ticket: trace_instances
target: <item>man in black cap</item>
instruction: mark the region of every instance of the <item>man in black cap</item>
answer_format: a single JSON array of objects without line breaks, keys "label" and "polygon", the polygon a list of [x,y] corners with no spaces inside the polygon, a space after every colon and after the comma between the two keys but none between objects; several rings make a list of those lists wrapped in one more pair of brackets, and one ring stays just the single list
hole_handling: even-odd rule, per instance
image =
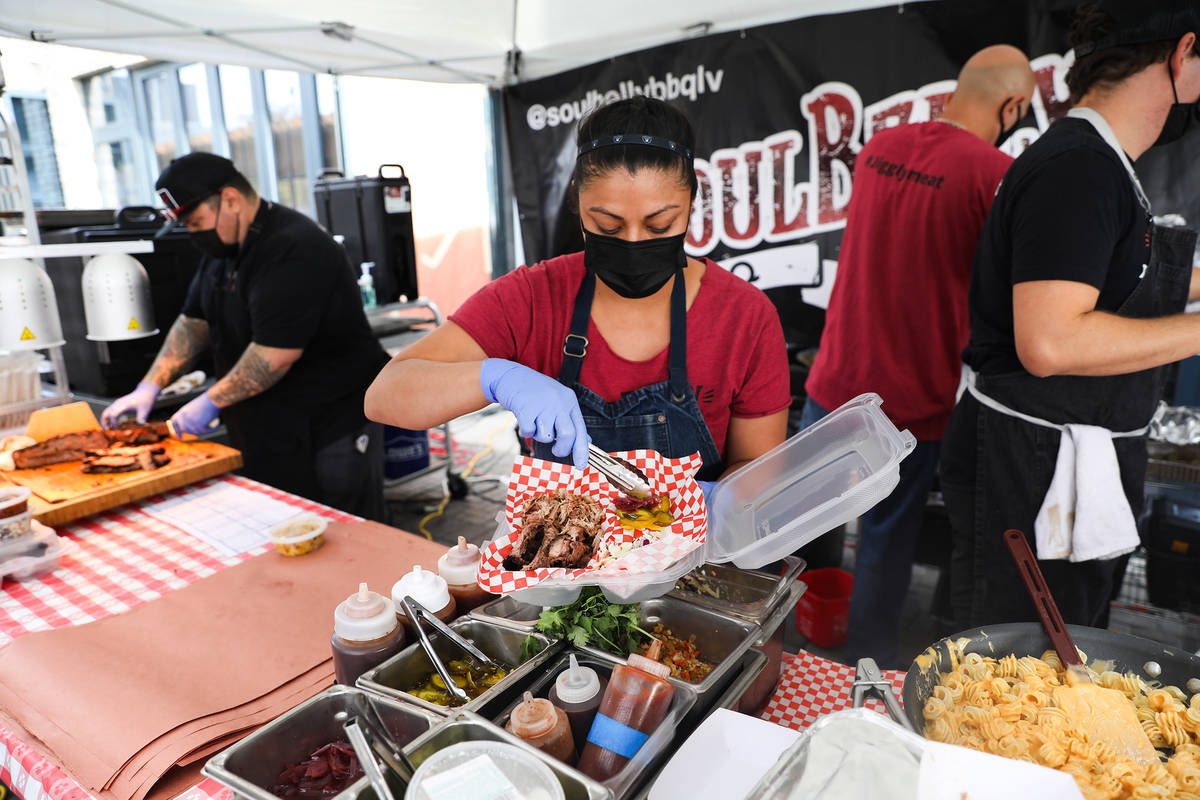
[{"label": "man in black cap", "polygon": [[1075,105],[1012,164],[998,190],[975,255],[969,299],[971,338],[962,358],[973,372],[949,423],[942,454],[941,485],[955,534],[950,585],[957,618],[962,627],[1037,618],[1002,538],[1007,529],[1019,529],[1029,540],[1066,622],[1104,627],[1110,598],[1129,552],[1139,544],[1136,520],[1143,504],[1147,427],[1163,392],[1163,365],[1200,352],[1200,315],[1182,315],[1186,300],[1200,296],[1193,268],[1194,231],[1154,225],[1150,204],[1131,165],[1145,150],[1200,128],[1196,106],[1200,93],[1200,5],[1193,0],[1107,0],[1079,8],[1070,33],[1076,59],[1066,79]]},{"label": "man in black cap", "polygon": [[261,199],[229,159],[198,151],[173,160],[157,179],[156,188],[170,223],[184,224],[194,245],[205,253],[181,311],[146,377],[132,393],[115,401],[101,416],[107,427],[128,411],[144,422],[160,390],[178,377],[207,349],[213,352],[218,381],[183,407],[169,420],[178,433],[203,434],[219,415],[234,445],[242,451],[246,476],[371,519],[382,520],[382,428],[363,416],[363,392],[388,359],[367,325],[355,279],[343,249],[311,219],[289,208]]}]

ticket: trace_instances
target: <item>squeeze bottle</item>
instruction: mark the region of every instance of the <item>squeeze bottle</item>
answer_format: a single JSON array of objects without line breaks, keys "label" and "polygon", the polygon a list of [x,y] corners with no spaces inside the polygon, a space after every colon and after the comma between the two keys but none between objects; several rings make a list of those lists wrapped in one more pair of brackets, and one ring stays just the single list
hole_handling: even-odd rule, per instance
[{"label": "squeeze bottle", "polygon": [[359,590],[337,606],[334,613],[334,631],[331,641],[337,683],[352,687],[360,675],[399,652],[404,647],[405,635],[387,598],[367,589],[367,583],[359,583]]}]

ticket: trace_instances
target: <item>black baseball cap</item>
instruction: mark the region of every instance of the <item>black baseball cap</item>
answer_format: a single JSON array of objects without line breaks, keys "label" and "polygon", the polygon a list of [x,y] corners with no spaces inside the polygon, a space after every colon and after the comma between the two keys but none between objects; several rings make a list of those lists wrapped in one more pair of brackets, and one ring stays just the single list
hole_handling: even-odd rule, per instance
[{"label": "black baseball cap", "polygon": [[1083,43],[1075,47],[1076,59],[1095,52],[1121,46],[1130,46],[1178,39],[1191,31],[1200,36],[1200,2],[1192,0],[1101,0],[1094,4],[1098,10],[1109,15],[1115,22],[1115,30],[1093,41]]},{"label": "black baseball cap", "polygon": [[169,222],[166,228],[179,221],[200,202],[218,191],[239,173],[231,160],[215,154],[206,152],[193,152],[172,160],[159,176],[154,187]]}]

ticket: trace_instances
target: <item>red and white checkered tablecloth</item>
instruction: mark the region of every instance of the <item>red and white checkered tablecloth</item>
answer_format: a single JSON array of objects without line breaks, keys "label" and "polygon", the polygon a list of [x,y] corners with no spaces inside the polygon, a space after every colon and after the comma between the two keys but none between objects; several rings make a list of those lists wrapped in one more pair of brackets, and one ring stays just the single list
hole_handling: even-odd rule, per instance
[{"label": "red and white checkered tablecloth", "polygon": [[[774,695],[760,717],[768,721],[798,730],[805,729],[821,716],[852,707],[851,688],[855,678],[855,668],[819,657],[803,650],[794,655],[784,653],[781,679]],[[905,673],[898,670],[882,670],[883,677],[891,682],[896,694],[900,695]],[[881,702],[870,697],[864,706],[886,714]]]},{"label": "red and white checkered tablecloth", "polygon": [[[79,548],[63,556],[61,566],[50,574],[22,581],[6,580],[0,593],[0,646],[23,634],[89,622],[123,612],[268,550],[269,545],[235,556],[225,555],[188,533],[152,517],[143,510],[144,505],[221,484],[238,486],[338,522],[354,522],[360,518],[245,478],[226,475],[57,527],[56,532],[73,540]],[[25,800],[87,800],[91,795],[11,731],[0,725],[0,780]],[[229,800],[232,792],[209,778],[178,796],[184,800]]]}]

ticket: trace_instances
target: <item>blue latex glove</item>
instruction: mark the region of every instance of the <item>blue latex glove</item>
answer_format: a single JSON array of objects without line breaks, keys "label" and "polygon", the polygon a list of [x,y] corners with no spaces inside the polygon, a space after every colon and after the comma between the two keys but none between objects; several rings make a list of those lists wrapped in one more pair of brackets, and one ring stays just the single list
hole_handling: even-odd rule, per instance
[{"label": "blue latex glove", "polygon": [[483,361],[480,373],[480,384],[485,398],[490,402],[497,402],[517,416],[520,435],[544,443],[553,443],[552,453],[560,458],[570,455],[575,466],[580,469],[586,467],[590,442],[575,393],[559,382],[523,365],[503,359],[490,358]]},{"label": "blue latex glove", "polygon": [[211,401],[206,391],[192,400],[181,408],[170,418],[169,422],[176,432],[181,435],[186,433],[199,436],[208,432],[210,424],[219,415],[220,409]]},{"label": "blue latex glove", "polygon": [[702,490],[706,506],[710,506],[711,505],[710,501],[711,495],[717,485],[717,481],[706,481],[698,480],[697,482]]},{"label": "blue latex glove", "polygon": [[102,412],[101,421],[104,428],[114,428],[119,422],[119,418],[130,411],[134,412],[138,423],[145,423],[161,390],[159,386],[150,382],[140,381],[134,391],[116,400]]}]

